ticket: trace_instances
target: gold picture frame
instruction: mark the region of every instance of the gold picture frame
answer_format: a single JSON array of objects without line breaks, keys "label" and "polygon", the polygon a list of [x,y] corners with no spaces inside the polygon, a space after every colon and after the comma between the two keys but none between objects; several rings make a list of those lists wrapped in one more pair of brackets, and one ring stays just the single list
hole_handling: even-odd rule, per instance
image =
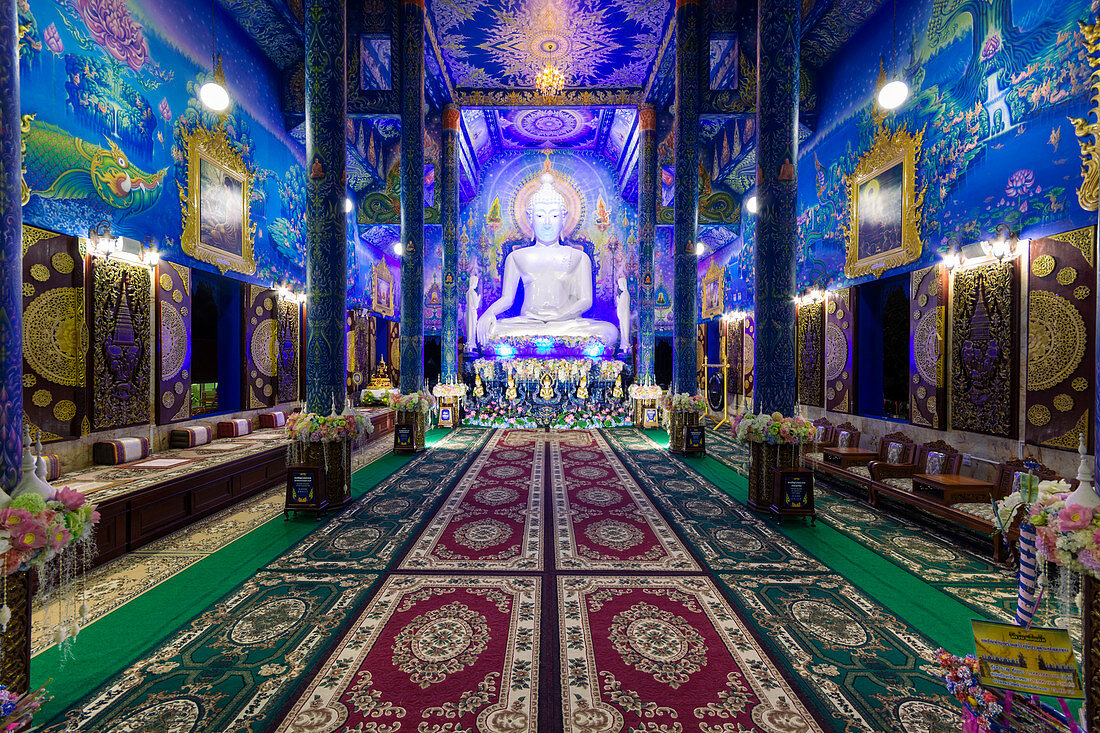
[{"label": "gold picture frame", "polygon": [[724,267],[718,265],[716,260],[712,259],[702,282],[701,314],[703,319],[708,319],[722,314],[724,310]]},{"label": "gold picture frame", "polygon": [[394,277],[384,259],[380,259],[375,264],[372,270],[372,307],[374,311],[384,316],[393,317],[394,313],[394,299],[393,295],[394,285]]},{"label": "gold picture frame", "polygon": [[256,227],[250,216],[251,191],[254,174],[233,146],[223,125],[210,130],[200,124],[193,130],[183,130],[181,136],[187,155],[187,186],[179,185],[183,224],[181,243],[184,252],[195,259],[214,265],[224,274],[228,270],[250,275],[255,272],[256,266],[253,246]]},{"label": "gold picture frame", "polygon": [[846,277],[852,279],[872,274],[877,278],[885,271],[917,260],[922,254],[922,210],[925,190],[916,188],[916,164],[922,145],[924,129],[912,134],[904,125],[891,133],[884,121],[879,121],[871,148],[860,157],[852,174],[845,176],[844,183],[847,190],[850,213],[849,222],[844,228],[846,257],[844,270]]}]

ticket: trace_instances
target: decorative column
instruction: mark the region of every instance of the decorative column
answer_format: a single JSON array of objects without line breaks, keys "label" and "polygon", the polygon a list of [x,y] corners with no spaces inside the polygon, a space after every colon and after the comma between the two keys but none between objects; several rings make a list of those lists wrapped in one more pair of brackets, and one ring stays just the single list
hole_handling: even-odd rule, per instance
[{"label": "decorative column", "polygon": [[0,57],[0,178],[0,284],[0,394],[0,487],[9,491],[19,482],[22,453],[23,412],[22,405],[22,306],[21,279],[22,197],[20,172],[22,168],[17,5],[16,0],[0,0],[0,32],[7,41]]},{"label": "decorative column", "polygon": [[637,382],[644,384],[654,379],[655,305],[655,280],[654,257],[657,208],[657,197],[656,114],[653,106],[647,104],[638,106],[638,116],[640,155],[638,169],[639,180],[638,195],[639,265],[638,341],[638,367]]},{"label": "decorative column", "polygon": [[[21,175],[22,165],[17,5],[16,0],[0,0],[0,34],[6,41],[0,54],[0,373],[0,487],[9,493],[21,478],[23,416],[22,397],[22,306],[21,282],[22,200]],[[30,667],[30,581],[27,572],[17,572],[3,579],[6,600],[11,610],[11,617],[1,642],[0,683],[16,694],[29,691]]]},{"label": "decorative column", "polygon": [[440,211],[442,227],[442,333],[441,382],[448,383],[457,381],[457,320],[458,293],[457,289],[458,187],[459,168],[457,158],[460,111],[456,105],[447,104],[443,111],[442,147],[441,156],[441,192]]},{"label": "decorative column", "polygon": [[423,381],[423,243],[424,219],[423,196],[424,166],[424,52],[425,12],[423,0],[402,0],[401,101],[401,236],[404,249],[401,269],[400,362],[400,389],[403,394],[421,389]]},{"label": "decorative column", "polygon": [[697,303],[697,238],[699,161],[698,138],[699,134],[700,60],[699,26],[701,14],[698,0],[676,0],[675,119],[674,123],[675,173],[674,227],[674,284],[673,301],[674,357],[673,392],[695,394],[698,390],[696,341],[698,312]]},{"label": "decorative column", "polygon": [[796,399],[795,347],[796,315],[794,302],[796,274],[797,225],[797,189],[800,8],[799,0],[761,0],[758,7],[757,56],[757,192],[759,207],[756,217],[755,257],[755,406],[758,413],[780,412],[784,415],[793,415]]}]

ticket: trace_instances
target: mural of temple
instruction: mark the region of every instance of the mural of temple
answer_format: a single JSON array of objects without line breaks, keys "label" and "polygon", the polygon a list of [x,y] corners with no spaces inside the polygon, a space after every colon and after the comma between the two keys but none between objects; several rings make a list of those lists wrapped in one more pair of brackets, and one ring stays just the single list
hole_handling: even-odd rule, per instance
[{"label": "mural of temple", "polygon": [[51,731],[357,731],[626,733],[630,731],[1100,731],[1100,336],[1097,213],[1100,208],[1100,27],[1096,2],[1052,0],[0,0],[0,559],[0,728]]}]

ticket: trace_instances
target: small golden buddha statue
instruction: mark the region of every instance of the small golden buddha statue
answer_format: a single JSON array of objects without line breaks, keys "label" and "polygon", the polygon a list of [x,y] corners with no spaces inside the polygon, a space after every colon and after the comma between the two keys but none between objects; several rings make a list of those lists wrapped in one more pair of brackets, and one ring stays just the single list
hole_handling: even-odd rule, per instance
[{"label": "small golden buddha statue", "polygon": [[515,380],[513,375],[510,371],[507,377],[507,386],[505,395],[508,400],[515,400],[518,396]]},{"label": "small golden buddha statue", "polygon": [[589,398],[589,394],[587,378],[587,374],[582,375],[576,391],[576,396],[580,399],[585,400]]},{"label": "small golden buddha statue", "polygon": [[623,394],[621,376],[621,374],[616,376],[616,379],[613,388],[612,393],[612,397],[617,398],[622,398]]},{"label": "small golden buddha statue", "polygon": [[544,373],[541,379],[541,385],[539,393],[540,398],[548,400],[553,399],[555,395],[553,385],[553,380],[549,372],[544,372]]},{"label": "small golden buddha statue", "polygon": [[377,365],[369,383],[367,389],[392,389],[393,387],[384,357],[382,357]]},{"label": "small golden buddha statue", "polygon": [[474,393],[475,397],[480,398],[485,396],[484,388],[482,380],[480,373],[475,372],[475,382]]}]

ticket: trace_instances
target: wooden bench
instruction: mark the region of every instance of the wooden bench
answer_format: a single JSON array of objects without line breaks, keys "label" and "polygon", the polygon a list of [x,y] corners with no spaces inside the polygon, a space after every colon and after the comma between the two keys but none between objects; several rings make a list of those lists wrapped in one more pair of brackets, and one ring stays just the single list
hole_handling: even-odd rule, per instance
[{"label": "wooden bench", "polygon": [[[877,452],[867,451],[851,452],[856,450],[854,445],[825,448],[823,452],[823,460],[813,468],[829,475],[860,492],[864,498],[870,500],[872,479],[869,466],[872,462],[890,464],[912,464],[916,446],[909,437],[899,431],[885,436],[881,439]],[[838,440],[843,431],[838,428]]]}]

